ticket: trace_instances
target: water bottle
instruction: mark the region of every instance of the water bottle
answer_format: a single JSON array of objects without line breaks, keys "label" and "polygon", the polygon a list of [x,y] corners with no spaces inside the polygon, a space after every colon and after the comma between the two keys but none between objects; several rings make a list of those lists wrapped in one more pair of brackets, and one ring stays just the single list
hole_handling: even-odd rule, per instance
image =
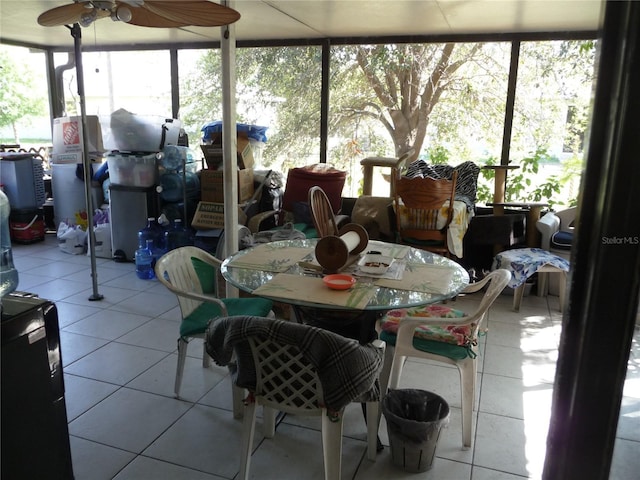
[{"label": "water bottle", "polygon": [[163,255],[167,252],[166,246],[165,233],[165,229],[158,221],[154,219],[151,224],[154,234],[154,247],[153,252],[156,259]]},{"label": "water bottle", "polygon": [[166,202],[178,202],[183,200],[183,193],[186,186],[186,196],[189,198],[195,198],[200,192],[200,181],[197,174],[187,171],[184,175],[181,173],[164,173],[160,178],[159,192],[162,199]]},{"label": "water bottle", "polygon": [[158,153],[158,158],[160,166],[168,170],[177,171],[182,165],[182,158],[181,153],[178,147],[174,145],[168,145],[164,147],[163,152]]},{"label": "water bottle", "polygon": [[188,147],[173,145],[166,145],[163,150],[157,154],[159,165],[166,170],[173,171],[182,171],[183,166],[194,161],[193,152]]},{"label": "water bottle", "polygon": [[178,217],[174,222],[173,226],[167,230],[166,235],[166,245],[168,251],[184,246],[193,245],[193,239],[188,230],[182,224],[182,220]]},{"label": "water bottle", "polygon": [[135,252],[136,275],[141,279],[151,279],[155,278],[155,273],[153,267],[153,263],[154,259],[152,250],[153,246],[153,240],[147,240],[145,247],[137,249]]},{"label": "water bottle", "polygon": [[164,230],[156,221],[152,216],[147,219],[147,225],[138,232],[138,248],[142,249],[146,247],[149,240],[152,242],[150,249],[152,251],[154,259],[152,264],[155,265],[155,261],[161,257],[166,251],[165,237]]},{"label": "water bottle", "polygon": [[14,291],[18,285],[18,273],[14,266],[12,254],[12,249],[10,237],[9,220],[11,210],[8,198],[4,192],[0,188],[0,298]]}]

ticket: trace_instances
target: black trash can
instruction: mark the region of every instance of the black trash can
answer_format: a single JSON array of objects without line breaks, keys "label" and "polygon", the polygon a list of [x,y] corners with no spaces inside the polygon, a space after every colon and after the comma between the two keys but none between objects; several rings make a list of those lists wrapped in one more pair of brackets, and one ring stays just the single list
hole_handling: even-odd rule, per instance
[{"label": "black trash can", "polygon": [[449,423],[449,407],[447,402],[437,394],[423,390],[411,389],[399,389],[390,391],[382,400],[382,411],[386,419],[393,464],[399,466],[410,472],[424,472],[432,467],[438,441],[442,428]]}]

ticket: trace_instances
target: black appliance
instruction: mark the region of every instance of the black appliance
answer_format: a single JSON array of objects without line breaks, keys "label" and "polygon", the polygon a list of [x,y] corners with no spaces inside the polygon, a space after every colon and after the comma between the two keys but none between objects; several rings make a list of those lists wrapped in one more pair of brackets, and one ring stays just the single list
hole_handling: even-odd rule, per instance
[{"label": "black appliance", "polygon": [[14,292],[2,298],[1,332],[1,478],[18,480],[25,479],[74,479],[68,430],[57,310],[54,303],[23,292]]}]

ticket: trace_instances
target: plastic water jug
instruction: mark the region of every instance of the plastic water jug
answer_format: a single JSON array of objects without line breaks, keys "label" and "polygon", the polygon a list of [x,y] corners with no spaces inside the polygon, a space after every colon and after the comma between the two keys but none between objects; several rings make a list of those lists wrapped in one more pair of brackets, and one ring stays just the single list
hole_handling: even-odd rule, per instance
[{"label": "plastic water jug", "polygon": [[157,154],[159,165],[167,170],[174,171],[180,171],[188,163],[192,163],[194,160],[192,150],[184,146],[170,145],[166,145],[163,150]]},{"label": "plastic water jug", "polygon": [[138,232],[138,248],[145,248],[149,239],[152,243],[151,250],[156,260],[166,253],[166,247],[164,230],[152,216],[147,219],[147,225]]},{"label": "plastic water jug", "polygon": [[136,275],[141,279],[151,279],[155,278],[155,274],[153,265],[154,261],[154,258],[152,250],[153,246],[153,240],[147,240],[145,247],[137,249],[135,252]]},{"label": "plastic water jug", "polygon": [[166,242],[167,250],[169,251],[180,247],[194,244],[194,240],[190,232],[182,223],[182,219],[176,218],[174,222],[173,226],[168,229],[166,233]]},{"label": "plastic water jug", "polygon": [[17,288],[19,279],[18,272],[15,268],[13,261],[11,241],[10,237],[9,220],[11,210],[8,198],[4,192],[0,189],[0,298],[12,292]]},{"label": "plastic water jug", "polygon": [[195,198],[200,192],[200,181],[197,174],[187,171],[184,175],[184,179],[182,173],[166,173],[161,176],[159,190],[161,198],[166,202],[177,202],[183,200],[183,191],[186,185],[186,194],[187,198]]}]

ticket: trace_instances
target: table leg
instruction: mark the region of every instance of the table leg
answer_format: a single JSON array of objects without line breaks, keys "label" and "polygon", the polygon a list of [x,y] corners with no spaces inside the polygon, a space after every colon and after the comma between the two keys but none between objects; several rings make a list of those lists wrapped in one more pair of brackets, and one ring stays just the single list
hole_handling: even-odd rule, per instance
[{"label": "table leg", "polygon": [[526,283],[523,283],[514,290],[513,305],[513,309],[515,312],[519,312],[520,307],[524,293]]}]

